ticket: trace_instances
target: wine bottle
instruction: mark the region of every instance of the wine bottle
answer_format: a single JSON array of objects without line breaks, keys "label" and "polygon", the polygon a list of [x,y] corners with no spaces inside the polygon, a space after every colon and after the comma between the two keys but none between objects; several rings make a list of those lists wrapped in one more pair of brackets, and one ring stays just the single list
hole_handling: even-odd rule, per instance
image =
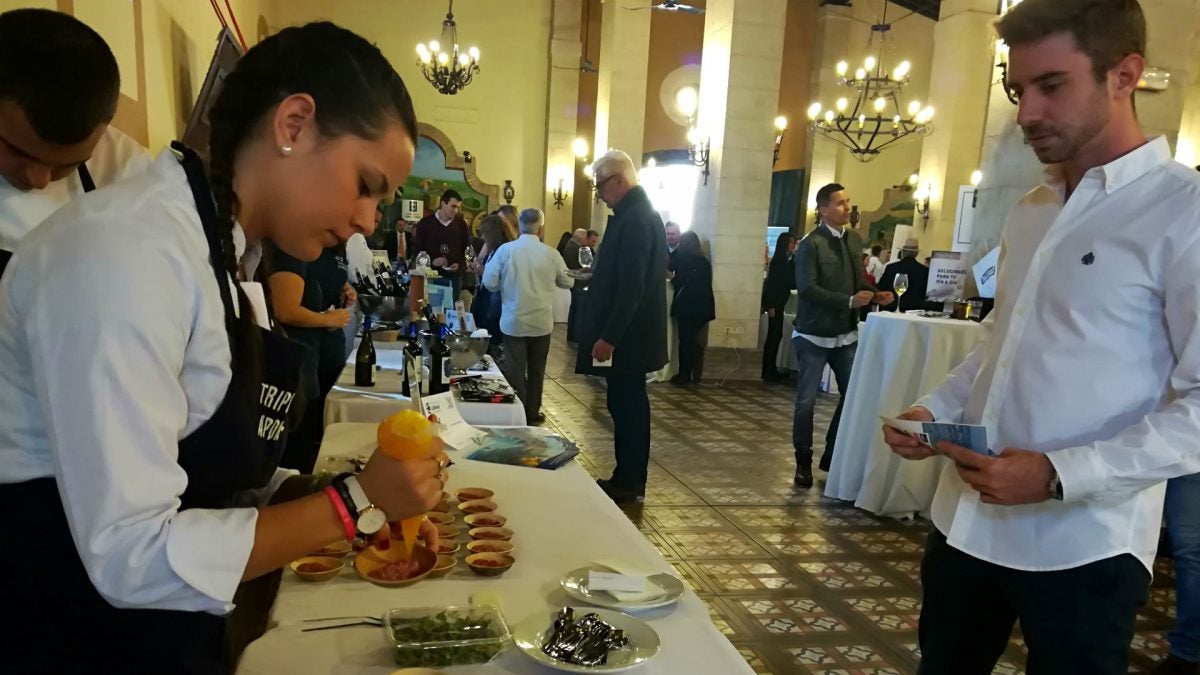
[{"label": "wine bottle", "polygon": [[363,336],[357,350],[355,362],[355,386],[362,387],[375,387],[375,376],[376,352],[370,332],[370,317],[365,317],[364,321]]},{"label": "wine bottle", "polygon": [[408,342],[405,347],[403,359],[405,370],[402,387],[402,395],[412,399],[412,389],[411,385],[414,381],[417,385],[417,390],[421,391],[420,386],[422,367],[422,350],[418,334],[418,326],[412,322],[409,327],[409,333]]},{"label": "wine bottle", "polygon": [[443,325],[436,333],[436,339],[431,347],[430,364],[430,373],[429,394],[434,395],[449,391],[449,376],[445,373],[450,357],[450,351],[444,340],[446,333],[446,329]]}]

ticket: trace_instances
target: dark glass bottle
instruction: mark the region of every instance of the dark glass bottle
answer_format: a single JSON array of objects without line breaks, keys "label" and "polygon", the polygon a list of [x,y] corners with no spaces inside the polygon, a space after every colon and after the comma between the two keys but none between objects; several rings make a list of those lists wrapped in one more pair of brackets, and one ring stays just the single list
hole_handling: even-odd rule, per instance
[{"label": "dark glass bottle", "polygon": [[433,395],[448,392],[450,379],[446,372],[446,367],[449,363],[450,351],[444,340],[447,329],[443,326],[435,333],[436,339],[431,347],[430,364],[430,374],[429,393]]},{"label": "dark glass bottle", "polygon": [[369,316],[364,318],[363,335],[357,350],[355,362],[355,386],[362,387],[371,387],[375,386],[376,351],[371,337]]},{"label": "dark glass bottle", "polygon": [[408,341],[404,349],[404,356],[403,360],[405,371],[402,386],[402,396],[412,398],[412,385],[416,384],[420,392],[420,382],[422,371],[422,359],[423,355],[416,323],[410,323]]}]

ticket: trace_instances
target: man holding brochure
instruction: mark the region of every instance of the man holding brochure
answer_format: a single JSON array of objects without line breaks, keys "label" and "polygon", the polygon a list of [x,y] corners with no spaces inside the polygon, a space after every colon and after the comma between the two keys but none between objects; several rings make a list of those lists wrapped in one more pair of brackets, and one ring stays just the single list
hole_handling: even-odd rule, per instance
[{"label": "man holding brochure", "polygon": [[[1132,97],[1145,66],[1146,24],[1137,0],[1024,0],[998,21],[997,32],[1010,48],[1008,84],[1020,99],[1018,120],[1033,151],[1048,168],[1045,183],[1028,193],[1010,213],[1002,237],[995,311],[981,324],[981,339],[969,357],[901,419],[985,426],[989,455],[944,442],[936,450],[954,460],[943,470],[932,508],[933,523],[921,568],[924,594],[919,630],[922,675],[990,674],[1018,619],[1028,648],[1028,673],[1107,675],[1125,673],[1137,611],[1147,599],[1167,479],[1200,471],[1200,258],[1200,176],[1172,160],[1165,138],[1145,139],[1135,114]],[[885,441],[902,457],[920,461],[935,451],[885,424]]]}]

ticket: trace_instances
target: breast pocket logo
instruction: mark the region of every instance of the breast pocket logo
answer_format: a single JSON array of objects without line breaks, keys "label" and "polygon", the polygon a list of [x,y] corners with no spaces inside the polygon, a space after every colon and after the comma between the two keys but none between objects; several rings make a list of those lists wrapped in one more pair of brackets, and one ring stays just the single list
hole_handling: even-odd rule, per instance
[{"label": "breast pocket logo", "polygon": [[1095,261],[1095,257],[1094,253],[1090,252],[1082,257],[1081,261],[1083,265],[1088,266],[1092,265]]}]

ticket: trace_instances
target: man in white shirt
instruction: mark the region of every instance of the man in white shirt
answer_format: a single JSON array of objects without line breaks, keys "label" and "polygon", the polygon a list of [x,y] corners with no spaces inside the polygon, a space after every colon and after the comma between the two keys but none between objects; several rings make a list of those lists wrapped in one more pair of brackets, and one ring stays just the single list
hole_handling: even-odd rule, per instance
[{"label": "man in white shirt", "polygon": [[13,252],[27,233],[74,196],[146,170],[150,160],[140,145],[109,126],[116,109],[119,92],[119,75],[116,60],[106,43],[94,30],[67,14],[41,9],[18,9],[0,14],[0,276]]},{"label": "man in white shirt", "polygon": [[505,355],[502,371],[524,404],[528,422],[535,425],[545,420],[540,410],[546,366],[553,328],[553,308],[556,288],[569,289],[573,283],[563,258],[554,249],[543,243],[540,237],[544,222],[543,212],[538,209],[526,209],[519,214],[519,238],[500,247],[485,267],[483,283],[491,292],[500,292],[502,305],[500,325],[504,337]]},{"label": "man in white shirt", "polygon": [[[995,309],[981,325],[981,339],[968,358],[903,417],[985,425],[992,454],[984,456],[947,443],[937,449],[952,460],[943,470],[932,508],[933,523],[922,567],[924,597],[919,632],[922,675],[990,673],[1019,618],[1031,673],[1103,675],[1125,673],[1137,611],[1147,598],[1167,479],[1200,470],[1200,267],[1200,181],[1192,170],[1172,161],[1165,138],[1146,140],[1136,118],[1132,97],[1144,69],[1145,21],[1137,0],[1025,0],[996,24],[1010,51],[1007,82],[1020,99],[1018,121],[1038,159],[1049,166],[1046,183],[1027,194],[1010,213],[1002,238]],[[921,460],[935,454],[885,426],[885,439],[900,456]]]},{"label": "man in white shirt", "polygon": [[882,246],[876,245],[871,248],[871,254],[866,266],[866,272],[870,280],[874,283],[878,284],[882,277],[885,265],[881,257],[883,251]]}]

